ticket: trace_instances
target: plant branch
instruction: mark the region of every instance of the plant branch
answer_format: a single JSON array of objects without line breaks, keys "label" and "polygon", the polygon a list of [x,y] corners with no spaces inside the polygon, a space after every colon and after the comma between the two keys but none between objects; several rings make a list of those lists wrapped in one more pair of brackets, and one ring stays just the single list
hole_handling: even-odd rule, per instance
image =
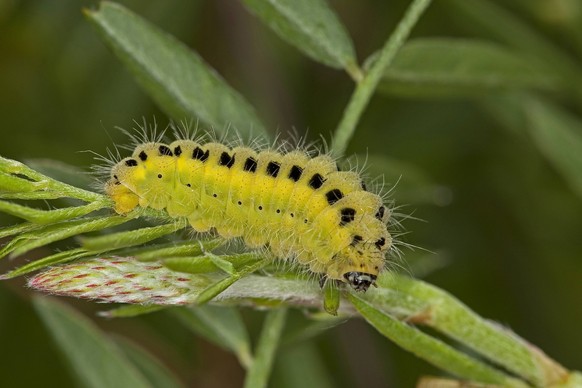
[{"label": "plant branch", "polygon": [[271,311],[267,314],[255,353],[255,357],[250,369],[248,370],[244,386],[246,388],[259,388],[266,387],[268,382],[276,352],[285,322],[287,311],[285,308],[278,308]]},{"label": "plant branch", "polygon": [[409,35],[412,29],[431,2],[431,0],[414,0],[397,26],[395,30],[381,50],[376,61],[357,85],[348,105],[344,111],[342,118],[335,132],[331,147],[332,151],[338,155],[342,155],[345,151],[349,142],[352,137],[358,122],[363,112],[371,98],[385,70],[391,63],[398,51]]}]

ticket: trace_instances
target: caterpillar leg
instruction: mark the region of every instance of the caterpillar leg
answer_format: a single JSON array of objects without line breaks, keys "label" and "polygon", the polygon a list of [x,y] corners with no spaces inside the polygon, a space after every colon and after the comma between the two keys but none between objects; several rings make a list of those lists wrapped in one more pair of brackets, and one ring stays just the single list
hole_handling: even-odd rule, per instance
[{"label": "caterpillar leg", "polygon": [[323,307],[326,312],[333,316],[337,316],[340,305],[340,285],[341,283],[337,280],[328,278],[327,275],[323,274],[320,280],[320,284],[323,290],[324,298],[323,303]]}]

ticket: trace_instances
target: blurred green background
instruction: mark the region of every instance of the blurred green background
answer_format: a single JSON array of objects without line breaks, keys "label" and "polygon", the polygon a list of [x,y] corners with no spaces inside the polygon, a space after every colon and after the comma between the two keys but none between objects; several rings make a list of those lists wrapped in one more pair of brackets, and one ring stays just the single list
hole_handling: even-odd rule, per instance
[{"label": "blurred green background", "polygon": [[[387,188],[399,181],[392,195],[401,212],[417,218],[404,221],[404,242],[421,248],[414,251],[404,249],[402,267],[451,292],[483,316],[505,324],[570,369],[582,369],[580,322],[582,309],[582,200],[542,153],[527,131],[503,125],[490,106],[505,97],[499,90],[477,98],[406,98],[377,94],[362,119],[346,155],[358,154],[360,162],[368,158],[370,176],[385,174]],[[81,13],[82,7],[95,8],[96,2],[66,0],[46,2],[0,0],[0,155],[14,159],[51,158],[88,170],[94,162],[88,150],[103,154],[108,146],[125,143],[124,136],[113,127],[129,128],[143,117],[165,126],[167,116],[154,106],[113,54],[109,52]],[[273,34],[236,1],[130,1],[122,3],[193,48],[251,102],[273,133],[295,130],[311,139],[330,138],[354,87],[347,75],[312,62]],[[304,344],[284,348],[274,372],[273,387],[301,385],[301,363],[311,363],[337,387],[413,386],[419,376],[439,372],[394,346],[361,321],[349,321]],[[30,291],[24,287],[24,279],[0,282],[0,387],[75,386],[66,365],[29,303]],[[233,356],[195,337],[166,314],[159,313],[141,318],[111,321],[93,319],[107,330],[128,336],[152,351],[191,387],[238,387],[244,374]],[[582,52],[582,5],[575,0],[499,0],[499,4],[580,63]],[[385,42],[409,1],[360,1],[336,0],[330,2],[350,32],[361,62]],[[493,34],[481,28],[449,1],[435,1],[413,32],[413,37],[463,37],[499,41],[504,31]],[[581,113],[576,102],[561,94],[555,98],[575,115]],[[90,316],[105,306],[71,301]],[[261,313],[246,311],[250,326],[259,322]],[[0,264],[3,273],[16,264],[5,259]],[[46,255],[48,250],[40,250],[26,261]],[[16,221],[0,215],[3,226]],[[290,319],[302,319],[299,312]]]}]

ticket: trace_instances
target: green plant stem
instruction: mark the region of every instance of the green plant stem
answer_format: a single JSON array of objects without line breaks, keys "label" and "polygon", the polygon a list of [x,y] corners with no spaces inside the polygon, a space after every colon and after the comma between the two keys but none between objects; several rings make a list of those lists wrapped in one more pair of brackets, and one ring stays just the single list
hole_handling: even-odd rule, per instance
[{"label": "green plant stem", "polygon": [[256,350],[255,354],[255,358],[247,374],[245,381],[244,388],[259,388],[266,387],[268,382],[276,352],[284,325],[286,317],[287,310],[283,308],[279,308],[269,312],[266,317]]},{"label": "green plant stem", "polygon": [[385,70],[391,63],[400,48],[409,35],[412,29],[431,2],[431,0],[414,0],[407,10],[404,16],[398,24],[395,30],[382,49],[376,61],[358,84],[355,91],[352,96],[348,105],[344,111],[342,118],[335,132],[331,149],[337,155],[342,155],[345,151],[350,140],[351,140],[357,124],[363,112],[371,98]]}]

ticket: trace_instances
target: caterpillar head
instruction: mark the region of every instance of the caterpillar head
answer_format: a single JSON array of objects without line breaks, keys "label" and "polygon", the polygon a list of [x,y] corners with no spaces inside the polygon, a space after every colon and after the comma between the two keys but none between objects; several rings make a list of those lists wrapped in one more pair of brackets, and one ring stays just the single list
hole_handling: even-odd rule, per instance
[{"label": "caterpillar head", "polygon": [[366,292],[370,285],[374,285],[377,278],[377,275],[362,272],[352,271],[344,274],[344,279],[352,286],[355,291],[361,291]]},{"label": "caterpillar head", "polygon": [[386,252],[390,249],[392,242],[392,238],[388,232],[385,224],[377,218],[370,215],[366,215],[353,221],[346,227],[351,235],[351,240],[341,251],[336,253],[331,264],[327,269],[327,273],[331,277],[347,283],[356,291],[366,291],[371,285],[375,286],[375,282],[379,273],[385,267],[385,258]]},{"label": "caterpillar head", "polygon": [[366,292],[371,285],[376,286],[376,281],[379,271],[385,266],[385,255],[392,245],[392,238],[386,228],[386,224],[390,216],[390,211],[382,204],[378,205],[379,197],[370,195],[366,192],[359,192],[359,200],[362,207],[358,210],[368,214],[359,219],[346,225],[350,230],[352,240],[345,251],[347,263],[342,274],[342,280],[346,282],[356,291]]},{"label": "caterpillar head", "polygon": [[[384,266],[386,241],[390,238],[384,228],[383,237],[373,237],[373,241],[359,239],[360,235],[356,235],[352,244],[347,250],[345,259],[346,263],[341,274],[343,281],[347,282],[356,291],[361,291],[365,292],[371,285],[375,286],[375,282],[380,271]],[[379,241],[382,243],[382,247],[375,243]]]}]

